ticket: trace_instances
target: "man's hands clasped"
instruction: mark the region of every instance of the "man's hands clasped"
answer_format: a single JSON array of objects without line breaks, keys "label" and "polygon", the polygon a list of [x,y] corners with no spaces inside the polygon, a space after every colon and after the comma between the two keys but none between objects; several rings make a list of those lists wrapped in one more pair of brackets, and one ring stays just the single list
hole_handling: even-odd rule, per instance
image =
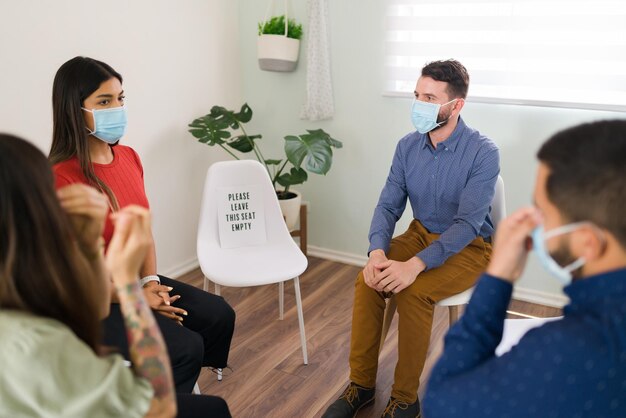
[{"label": "man's hands clasped", "polygon": [[414,257],[404,262],[388,260],[383,250],[378,249],[370,252],[369,260],[363,271],[364,279],[366,285],[388,297],[405,289],[411,285],[416,279],[418,275],[426,269],[426,265],[418,257]]}]

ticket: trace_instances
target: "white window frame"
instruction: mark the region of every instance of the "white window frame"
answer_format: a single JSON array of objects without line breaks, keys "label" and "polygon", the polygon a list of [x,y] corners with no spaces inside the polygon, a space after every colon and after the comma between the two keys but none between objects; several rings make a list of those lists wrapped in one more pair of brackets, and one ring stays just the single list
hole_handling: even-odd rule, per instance
[{"label": "white window frame", "polygon": [[[385,84],[383,96],[392,97],[413,97],[413,86],[420,74],[421,66],[427,62],[451,57],[456,58],[467,67],[470,74],[470,87],[467,100],[475,103],[506,104],[626,112],[626,0],[568,1],[556,0],[387,0],[385,40]],[[604,22],[605,16],[607,24],[606,34],[611,34],[602,45],[605,59],[616,61],[616,65],[603,66],[613,71],[609,76],[617,79],[618,83],[616,90],[591,90],[595,92],[606,92],[604,104],[598,100],[587,102],[569,99],[561,100],[556,89],[551,98],[509,97],[505,95],[473,93],[472,74],[471,59],[451,55],[447,50],[459,50],[466,39],[456,43],[449,40],[463,32],[462,26],[471,27],[472,19],[497,25],[493,19],[499,19],[504,22],[522,22],[522,26],[530,26],[526,19],[533,18],[544,26],[538,25],[536,32],[525,27],[511,31],[513,42],[522,44],[530,37],[530,44],[541,43],[541,28],[550,28],[554,21],[554,26],[564,30],[576,22],[588,22],[598,25]],[[560,42],[564,50],[596,52],[595,40],[585,43],[584,27],[579,29],[580,50],[576,44],[567,45],[567,40],[573,38],[565,33],[556,33],[550,42],[554,41],[556,51]],[[502,56],[495,55],[485,58],[486,66],[493,62],[505,75],[507,66]],[[395,69],[412,71],[415,66],[415,79],[412,85],[408,84],[407,74],[395,77],[391,75]],[[590,74],[584,74],[594,65],[572,67],[577,69],[565,75],[573,78],[578,73],[585,77],[594,77]],[[532,62],[532,54],[528,54],[527,75],[537,73],[528,62]],[[597,9],[590,10],[589,15],[582,15],[587,3],[596,5]],[[523,85],[500,86],[502,92],[506,92],[507,87],[523,90]],[[421,55],[413,54],[412,50],[420,47],[427,52]],[[566,54],[565,59],[575,65],[578,56],[571,55],[571,59]],[[483,84],[495,92],[500,87],[496,84]],[[390,88],[391,83],[402,84],[407,89]],[[467,32],[469,38],[473,35],[480,39],[481,28],[474,33]],[[584,90],[571,89],[573,98],[577,92],[583,97]],[[441,42],[420,42],[426,36]],[[607,27],[619,19],[623,19],[620,26]],[[494,44],[506,45],[502,39],[493,39]],[[519,52],[526,53],[529,48],[523,44]],[[544,44],[540,46],[545,51],[553,46]],[[543,9],[535,9],[530,6],[542,4]],[[445,20],[450,20],[450,26],[440,25]],[[450,15],[440,14],[446,10],[452,11]],[[398,82],[399,77],[404,77],[404,83]],[[614,47],[616,56],[610,55]],[[598,79],[598,85],[603,85],[602,80]],[[504,19],[502,13],[510,13]],[[505,33],[506,27],[497,33]],[[561,8],[568,3],[569,9]],[[420,12],[429,16],[415,15]],[[425,58],[418,65],[419,58]],[[515,60],[522,55],[514,55]],[[483,71],[487,67],[482,63]],[[420,30],[412,30],[419,26]],[[564,88],[570,89],[565,83]]]}]

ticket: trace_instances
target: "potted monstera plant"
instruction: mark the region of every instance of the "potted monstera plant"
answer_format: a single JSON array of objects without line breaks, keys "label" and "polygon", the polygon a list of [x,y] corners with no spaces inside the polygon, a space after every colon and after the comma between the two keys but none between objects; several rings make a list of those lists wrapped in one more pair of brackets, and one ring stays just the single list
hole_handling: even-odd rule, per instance
[{"label": "potted monstera plant", "polygon": [[294,71],[296,67],[298,59],[300,42],[302,35],[302,25],[297,23],[294,19],[287,19],[285,15],[271,17],[270,20],[258,23],[257,55],[260,69],[267,71],[274,71],[285,72]]},{"label": "potted monstera plant", "polygon": [[219,106],[213,106],[209,114],[200,117],[192,121],[189,125],[189,131],[199,142],[212,146],[219,146],[235,159],[241,159],[239,155],[253,153],[257,160],[264,165],[275,189],[289,230],[293,230],[298,218],[302,195],[291,187],[303,183],[308,179],[308,172],[325,175],[332,167],[333,148],[342,148],[342,143],[332,137],[322,129],[310,130],[303,134],[297,135],[288,135],[284,137],[284,148],[285,156],[279,159],[269,159],[264,156],[258,143],[262,136],[258,134],[248,134],[244,125],[252,120],[253,112],[248,104],[244,104],[238,112]]}]

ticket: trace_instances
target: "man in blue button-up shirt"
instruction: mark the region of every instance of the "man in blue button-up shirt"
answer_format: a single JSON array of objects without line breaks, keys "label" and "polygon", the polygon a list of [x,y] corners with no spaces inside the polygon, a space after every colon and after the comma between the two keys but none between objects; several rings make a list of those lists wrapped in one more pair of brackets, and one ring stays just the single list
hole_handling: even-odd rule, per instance
[{"label": "man in blue button-up shirt", "polygon": [[[499,169],[498,149],[493,142],[465,124],[460,115],[468,89],[469,77],[465,68],[455,60],[433,62],[424,67],[415,89],[415,98],[411,114],[416,131],[402,138],[397,145],[390,172],[375,210],[369,234],[369,261],[356,280],[350,358],[350,383],[340,398],[331,405],[324,415],[325,418],[353,417],[357,410],[373,401],[383,317],[386,297],[395,294],[399,314],[398,357],[392,391],[384,416],[395,417],[417,417],[420,412],[417,392],[430,338],[434,303],[470,288],[486,265],[491,253],[490,239],[494,229],[489,213]],[[405,233],[392,239],[396,223],[405,209],[408,197],[415,218]]]},{"label": "man in blue button-up shirt", "polygon": [[[424,410],[428,418],[575,418],[626,418],[626,218],[623,213],[626,202],[626,120],[612,120],[581,125],[558,133],[543,145],[538,154],[540,161],[534,195],[535,207],[521,209],[499,224],[492,260],[476,288],[464,315],[447,334],[443,355],[433,370],[424,401]],[[529,235],[533,238],[534,252],[547,270],[560,280],[571,303],[564,307],[564,317],[528,332],[512,350],[498,358],[494,353],[503,335],[503,326],[513,287],[523,272],[529,252]]]}]

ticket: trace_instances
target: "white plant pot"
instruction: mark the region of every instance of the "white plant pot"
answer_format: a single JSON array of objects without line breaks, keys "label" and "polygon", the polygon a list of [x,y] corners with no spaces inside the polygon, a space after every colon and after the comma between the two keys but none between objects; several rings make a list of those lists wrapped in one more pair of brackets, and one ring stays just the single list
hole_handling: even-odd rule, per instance
[{"label": "white plant pot", "polygon": [[285,219],[287,227],[289,231],[293,231],[295,227],[298,220],[302,198],[301,193],[294,190],[289,190],[297,196],[290,199],[279,199],[279,202],[283,216]]},{"label": "white plant pot", "polygon": [[283,35],[258,35],[257,45],[257,49],[259,66],[262,70],[269,71],[290,72],[295,70],[298,59],[300,40],[289,38]]}]

